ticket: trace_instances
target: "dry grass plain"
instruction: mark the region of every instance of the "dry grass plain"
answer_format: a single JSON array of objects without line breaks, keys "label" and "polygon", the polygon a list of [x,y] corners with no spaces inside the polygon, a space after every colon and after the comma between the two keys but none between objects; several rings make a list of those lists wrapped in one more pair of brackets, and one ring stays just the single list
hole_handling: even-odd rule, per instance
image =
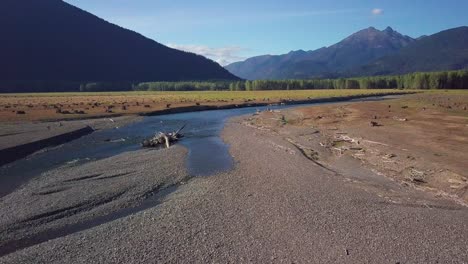
[{"label": "dry grass plain", "polygon": [[0,94],[0,122],[25,121],[36,121],[99,117],[122,115],[131,115],[152,112],[172,108],[202,105],[219,105],[265,103],[276,103],[286,100],[303,100],[321,98],[363,95],[378,95],[384,93],[402,93],[398,90],[300,90],[292,91],[224,91],[170,92],[114,92],[92,93],[48,93],[26,94]]}]

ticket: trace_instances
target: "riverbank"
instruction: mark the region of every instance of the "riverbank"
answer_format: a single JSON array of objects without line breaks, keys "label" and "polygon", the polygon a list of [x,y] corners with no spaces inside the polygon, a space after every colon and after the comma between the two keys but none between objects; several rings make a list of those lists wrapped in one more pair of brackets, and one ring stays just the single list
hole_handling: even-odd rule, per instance
[{"label": "riverbank", "polygon": [[[329,166],[346,165],[345,158],[353,158],[375,171],[404,185],[431,192],[438,196],[447,197],[468,206],[468,166],[464,158],[468,149],[468,95],[461,93],[459,94],[440,94],[436,95],[422,94],[408,96],[399,99],[377,102],[366,102],[346,103],[330,106],[317,106],[291,109],[280,113],[268,112],[252,118],[251,124],[260,128],[272,130],[285,135],[297,147],[317,163]],[[290,136],[293,131],[301,131],[300,135]]]},{"label": "riverbank", "polygon": [[[446,262],[465,263],[468,259],[466,250],[468,241],[467,208],[447,199],[425,192],[406,187],[363,166],[360,161],[343,156],[345,163],[340,162],[335,166],[326,166],[314,159],[314,152],[299,146],[306,143],[293,140],[303,136],[310,144],[321,145],[320,134],[303,127],[290,124],[286,120],[267,115],[274,114],[287,115],[290,110],[281,110],[232,119],[227,124],[223,132],[223,139],[231,146],[230,151],[236,162],[235,168],[231,171],[207,177],[193,178],[179,187],[156,206],[134,214],[99,226],[33,246],[0,258],[1,263],[147,263],[157,262],[176,263],[191,261],[195,262],[316,263],[427,263]],[[280,126],[272,128],[254,122],[258,118],[272,121]]]}]

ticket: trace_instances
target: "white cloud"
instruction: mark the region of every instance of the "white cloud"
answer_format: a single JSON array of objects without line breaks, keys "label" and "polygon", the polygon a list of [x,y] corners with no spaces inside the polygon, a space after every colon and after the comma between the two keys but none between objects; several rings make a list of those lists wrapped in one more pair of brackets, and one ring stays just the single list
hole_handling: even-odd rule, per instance
[{"label": "white cloud", "polygon": [[215,61],[221,65],[224,66],[234,62],[239,61],[246,59],[246,58],[240,55],[241,52],[245,50],[245,49],[235,46],[231,46],[218,48],[214,48],[206,46],[200,45],[186,45],[172,44],[168,44],[169,47],[201,55]]},{"label": "white cloud", "polygon": [[384,13],[384,10],[379,8],[374,8],[371,12],[372,14],[376,16],[381,15]]}]

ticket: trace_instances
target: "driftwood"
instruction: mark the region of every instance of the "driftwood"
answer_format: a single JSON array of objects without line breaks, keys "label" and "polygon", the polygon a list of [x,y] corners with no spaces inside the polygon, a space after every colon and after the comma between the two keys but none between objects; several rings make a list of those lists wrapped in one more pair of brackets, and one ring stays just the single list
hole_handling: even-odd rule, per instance
[{"label": "driftwood", "polygon": [[160,132],[156,134],[156,135],[149,139],[145,140],[142,142],[142,146],[146,148],[152,148],[162,146],[166,146],[164,147],[169,148],[171,144],[176,142],[180,139],[183,138],[183,134],[179,133],[185,128],[185,125],[175,132],[167,133]]},{"label": "driftwood", "polygon": [[370,124],[372,127],[378,127],[383,126],[377,122],[373,121],[371,121]]}]

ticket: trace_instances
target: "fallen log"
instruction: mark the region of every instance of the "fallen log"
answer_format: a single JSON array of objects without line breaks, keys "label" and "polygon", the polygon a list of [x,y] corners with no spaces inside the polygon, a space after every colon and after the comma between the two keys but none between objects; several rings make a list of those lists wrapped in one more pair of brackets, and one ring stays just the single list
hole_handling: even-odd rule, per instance
[{"label": "fallen log", "polygon": [[163,146],[165,145],[166,149],[170,147],[171,143],[174,143],[178,141],[185,136],[179,132],[181,132],[185,127],[185,125],[175,132],[167,133],[160,132],[156,134],[151,138],[143,141],[141,145],[145,148],[153,148]]}]

